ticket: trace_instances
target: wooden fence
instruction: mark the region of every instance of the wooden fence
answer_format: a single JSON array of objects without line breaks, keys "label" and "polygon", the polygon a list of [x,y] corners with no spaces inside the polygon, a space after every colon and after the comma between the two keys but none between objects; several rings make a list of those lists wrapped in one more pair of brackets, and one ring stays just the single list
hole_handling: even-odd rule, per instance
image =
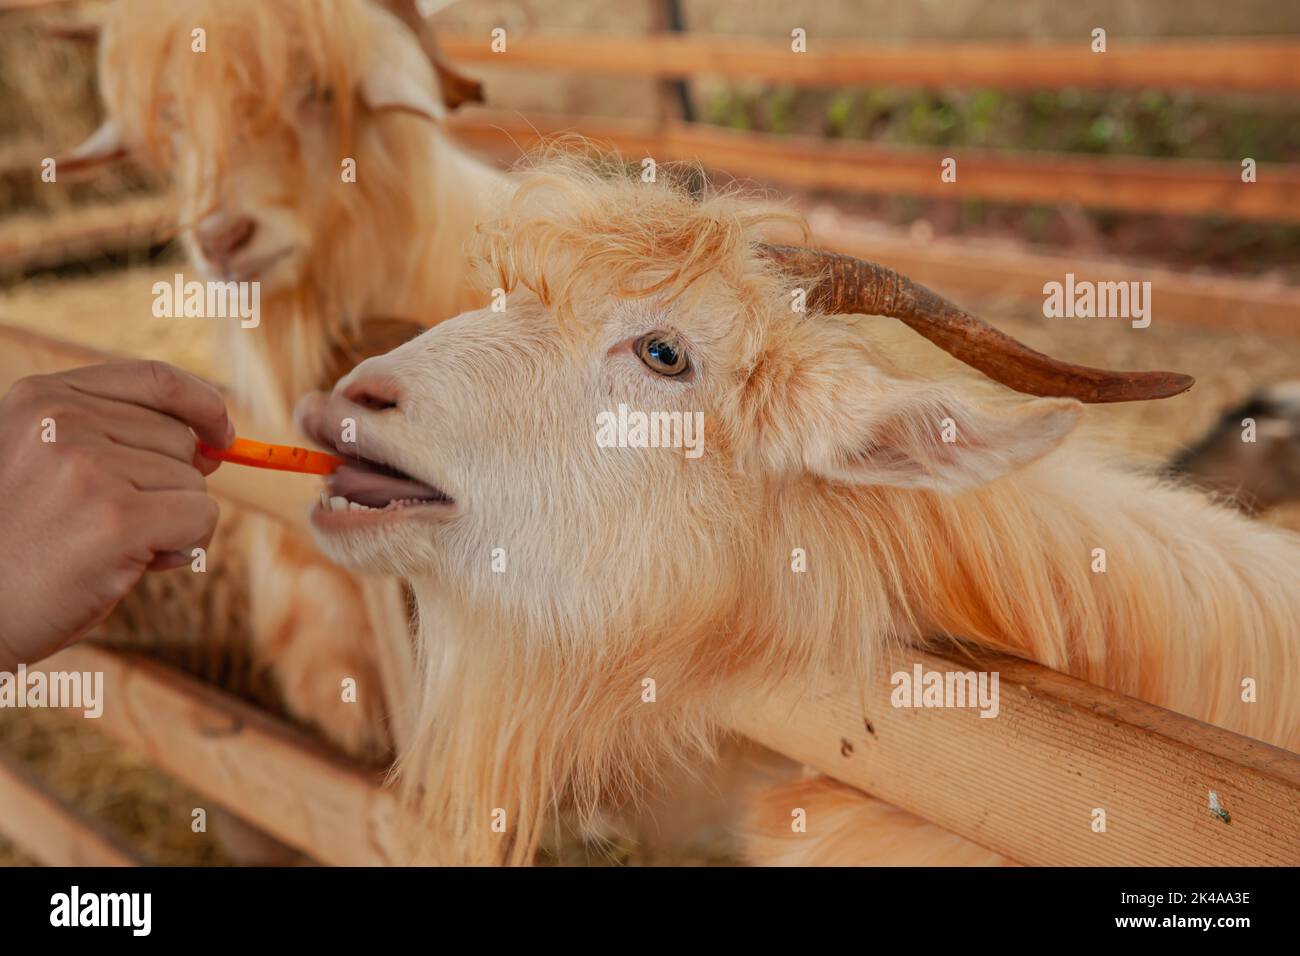
[{"label": "wooden fence", "polygon": [[646,36],[568,35],[510,35],[505,53],[492,52],[487,36],[439,36],[439,44],[452,59],[468,64],[505,65],[518,70],[668,78],[715,77],[764,80],[774,84],[821,88],[876,86],[936,89],[965,88],[1037,89],[1048,88],[1128,89],[1146,87],[1213,92],[1286,92],[1300,90],[1300,41],[1293,39],[1170,39],[1133,41],[1115,36],[1106,53],[1092,53],[1087,37],[1071,42],[960,41],[888,44],[808,38],[807,53],[794,53],[789,38],[769,40],[746,37],[668,33]]},{"label": "wooden fence", "polygon": [[[1243,184],[1239,164],[1138,158],[1102,158],[977,150],[885,147],[872,144],[736,131],[695,123],[641,123],[537,114],[523,116],[479,110],[452,119],[452,126],[465,142],[488,149],[528,147],[565,131],[577,131],[598,142],[609,143],[627,155],[651,155],[659,161],[688,160],[732,175],[809,189],[977,199],[1030,204],[1079,205],[1129,212],[1177,214],[1211,214],[1240,219],[1300,222],[1300,165],[1259,166],[1257,183]],[[958,182],[945,182],[940,179],[941,163],[948,156],[957,159]]]},{"label": "wooden fence", "polygon": [[[938,670],[970,670],[969,650],[953,647],[895,657],[871,687],[850,687],[827,677],[816,685],[746,702],[733,717],[736,731],[1022,863],[1040,864],[1300,865],[1300,757],[1015,659],[983,655],[978,666],[1001,673],[1002,714],[993,722],[961,709],[901,710],[891,707],[884,675],[917,662]],[[1075,202],[1119,209],[1300,221],[1300,167],[1260,167],[1259,183],[1243,185],[1236,165],[950,151],[959,158],[960,193],[947,192],[938,175],[939,152],[736,133],[664,116],[641,124],[470,111],[453,123],[471,146],[497,151],[569,128],[632,153],[693,160],[726,172],[801,186],[860,192],[905,192],[1045,203]],[[816,86],[885,83],[892,85],[1110,88],[1153,85],[1187,89],[1291,92],[1300,87],[1300,45],[1290,41],[1184,41],[1115,46],[1104,58],[1071,45],[959,44],[889,47],[834,45],[800,59],[781,44],[740,39],[666,35],[642,38],[528,37],[512,40],[508,55],[491,54],[486,38],[444,37],[443,46],[457,59],[516,68],[681,79],[710,73]],[[400,861],[400,807],[376,774],[353,766],[244,702],[151,660],[125,652],[79,645],[42,666],[105,673],[104,714],[97,726],[203,794],[321,862],[350,866]],[[1042,282],[1070,271],[1101,277],[1118,265],[985,252],[951,243],[928,246],[847,233],[829,236],[831,246],[881,259],[942,287],[1040,293]],[[22,847],[52,863],[131,864],[132,854],[10,762],[0,762],[0,823]],[[1154,269],[1173,314],[1221,326],[1229,321],[1294,332],[1300,315],[1300,294],[1292,287],[1247,280],[1191,277]],[[169,211],[153,199],[138,201],[128,224],[112,217],[60,231],[56,223],[38,249],[0,246],[0,267],[39,268],[86,249],[157,240],[168,228]],[[303,527],[315,483],[225,467],[210,482],[216,495]],[[21,375],[54,371],[105,357],[81,346],[0,325],[0,393]],[[1091,831],[1093,809],[1107,812],[1107,832]],[[0,7],[39,6],[48,0],[4,0]]]},{"label": "wooden fence", "polygon": [[[741,132],[681,120],[674,97],[663,97],[654,118],[638,121],[467,108],[450,120],[458,136],[473,148],[509,159],[546,137],[572,130],[631,155],[693,161],[728,175],[802,188],[852,193],[949,197],[1017,203],[1090,206],[1133,213],[1201,215],[1287,223],[1300,222],[1300,164],[1259,164],[1255,183],[1242,182],[1240,161],[1217,162],[984,150],[887,147],[869,143]],[[1300,39],[1195,39],[1129,42],[1113,35],[1109,52],[1094,55],[1085,43],[941,43],[893,45],[812,41],[811,53],[793,54],[787,41],[663,34],[651,36],[511,35],[505,54],[492,53],[488,36],[443,36],[439,41],[455,58],[484,67],[681,79],[707,75],[829,87],[852,85],[980,86],[999,88],[1158,88],[1290,94],[1300,87]],[[960,296],[1004,294],[1041,300],[1042,285],[1076,269],[1058,256],[1009,254],[953,239],[920,243],[840,232],[818,237],[827,246],[886,260],[886,252],[907,261],[915,277]],[[1162,320],[1286,333],[1300,329],[1300,288],[1279,281],[1218,278],[1094,261],[1080,264],[1092,275],[1142,272],[1161,301]],[[8,239],[0,231],[0,273],[21,273],[59,263],[61,256],[94,255],[124,241],[158,241],[171,221],[156,199],[144,199],[131,205],[131,218],[114,221],[111,209],[66,216],[42,242]],[[43,151],[26,148],[0,155],[0,176],[36,176]],[[957,182],[942,182],[939,163],[950,156],[958,161]],[[45,0],[23,0],[22,6],[42,6]]]}]

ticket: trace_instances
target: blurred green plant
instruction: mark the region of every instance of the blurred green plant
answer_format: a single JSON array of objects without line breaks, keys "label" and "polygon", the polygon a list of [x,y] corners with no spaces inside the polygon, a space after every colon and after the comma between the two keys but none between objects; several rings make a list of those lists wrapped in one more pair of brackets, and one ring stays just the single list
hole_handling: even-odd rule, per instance
[{"label": "blurred green plant", "polygon": [[764,87],[720,84],[703,95],[703,114],[708,122],[733,128],[781,134],[790,133],[895,144],[1061,151],[1099,154],[1233,160],[1249,155],[1261,162],[1300,161],[1300,105],[1280,98],[1208,96],[1151,90],[1116,92],[1067,89],[1026,92],[988,91],[918,91],[883,89],[844,89],[831,92],[796,90],[790,86]]}]

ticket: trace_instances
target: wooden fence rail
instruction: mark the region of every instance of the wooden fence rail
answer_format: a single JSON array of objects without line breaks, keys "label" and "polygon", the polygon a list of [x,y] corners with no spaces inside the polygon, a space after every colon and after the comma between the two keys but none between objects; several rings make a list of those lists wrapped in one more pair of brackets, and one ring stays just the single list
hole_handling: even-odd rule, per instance
[{"label": "wooden fence rail", "polygon": [[[1042,286],[1072,272],[1079,281],[1129,281],[1136,278],[1152,282],[1152,299],[1160,304],[1158,322],[1221,330],[1225,328],[1284,336],[1300,334],[1300,288],[1280,281],[1190,273],[1128,262],[1038,252],[987,242],[956,239],[914,240],[892,233],[870,234],[846,227],[816,228],[814,241],[825,248],[883,262],[956,299],[974,303],[995,299],[1042,300]],[[62,265],[132,249],[141,249],[166,239],[174,222],[174,208],[151,197],[126,201],[116,229],[108,228],[106,211],[85,224],[76,213],[64,213],[48,220],[35,243],[29,227],[0,225],[0,276],[56,264]],[[486,151],[514,154],[509,133],[486,125],[472,137]]]},{"label": "wooden fence rail", "polygon": [[[1300,287],[1273,280],[1191,273],[1129,262],[1030,251],[1012,245],[960,239],[914,240],[892,232],[871,233],[841,226],[815,228],[813,241],[821,247],[882,262],[972,307],[990,299],[1041,301],[1044,283],[1062,280],[1067,272],[1092,282],[1143,280],[1152,282],[1152,295],[1159,308],[1158,324],[1171,323],[1220,331],[1226,328],[1286,336],[1300,334]],[[128,201],[117,231],[105,229],[97,220],[85,225],[75,213],[64,213],[48,220],[37,242],[21,239],[31,231],[0,223],[0,276],[21,273],[50,264],[64,265],[152,245],[166,238],[175,212],[149,198]],[[477,137],[484,149],[513,150],[506,134],[488,129]]]},{"label": "wooden fence rail", "polygon": [[381,788],[382,772],[362,770],[323,748],[299,732],[245,702],[164,665],[133,653],[84,644],[63,651],[41,664],[42,670],[103,672],[104,711],[93,725],[173,776],[268,833],[321,862],[334,865],[387,865],[401,859],[394,837],[398,808],[392,793]]},{"label": "wooden fence rail", "polygon": [[1122,282],[1137,279],[1151,282],[1151,296],[1160,313],[1154,322],[1211,330],[1251,331],[1276,336],[1300,335],[1300,287],[1275,281],[1191,273],[1125,262],[998,247],[972,240],[936,240],[923,242],[888,236],[869,236],[847,228],[817,229],[814,239],[820,245],[838,252],[882,262],[933,288],[962,301],[978,302],[993,299],[1009,299],[1042,304],[1044,284],[1073,273],[1077,281]]},{"label": "wooden fence rail", "polygon": [[76,0],[0,0],[0,14],[47,7],[67,6],[72,4]]},{"label": "wooden fence rail", "polygon": [[36,776],[14,759],[0,754],[0,826],[13,843],[29,855],[49,865],[66,866],[134,866],[143,862],[117,837],[46,788]]},{"label": "wooden fence rail", "polygon": [[[947,149],[885,147],[867,143],[735,131],[701,124],[636,122],[533,113],[524,116],[501,111],[474,110],[452,118],[451,125],[463,142],[494,153],[529,148],[563,133],[578,133],[598,143],[607,143],[631,158],[650,156],[659,161],[691,161],[726,174],[803,188],[864,194],[895,194],[1052,205],[1077,205],[1132,212],[1222,216],[1237,219],[1300,222],[1300,165],[1259,165],[1257,182],[1242,183],[1240,166],[1234,163],[980,151],[954,147]],[[941,162],[950,156],[957,160],[957,182],[941,181]]]},{"label": "wooden fence rail", "polygon": [[[733,722],[738,732],[1022,863],[1045,865],[1300,865],[1300,757],[1015,659],[991,656],[973,662],[955,653],[900,652],[871,688],[851,688],[833,680],[748,702]],[[351,766],[244,702],[137,654],[84,645],[61,652],[42,666],[50,670],[104,672],[104,711],[96,726],[180,780],[316,860],[337,865],[386,865],[403,859],[401,809],[378,775]],[[1001,673],[1000,715],[986,722],[970,709],[903,710],[890,707],[887,675],[895,668],[910,670],[914,662],[935,670],[993,669]],[[0,824],[12,831],[31,827],[22,803],[9,800],[0,774]],[[100,859],[95,836],[78,852],[54,838],[54,852],[72,859]],[[1094,831],[1095,810],[1105,811],[1106,831]],[[1229,819],[1211,810],[1210,793]],[[57,820],[42,803],[36,815]],[[40,833],[60,831],[50,822]],[[38,853],[43,843],[26,841]]]},{"label": "wooden fence rail", "polygon": [[[807,87],[884,86],[932,89],[981,87],[1007,89],[1079,88],[1112,90],[1149,87],[1210,92],[1287,92],[1300,90],[1300,41],[1290,38],[1131,38],[1113,32],[1106,53],[1093,53],[1088,36],[1073,40],[1034,41],[1006,40],[903,42],[844,41],[822,37],[814,30],[807,38],[806,52],[794,53],[790,39],[664,32],[647,35],[512,33],[503,52],[492,51],[490,35],[441,34],[438,43],[453,60],[519,69],[680,79],[703,76],[758,80]],[[70,5],[70,0],[0,0],[0,13]]]},{"label": "wooden fence rail", "polygon": [[1088,37],[1062,42],[995,41],[879,43],[829,40],[812,33],[805,53],[793,53],[789,39],[666,33],[641,36],[575,34],[510,34],[505,52],[492,52],[489,35],[440,35],[439,44],[452,59],[483,66],[601,75],[676,78],[715,76],[818,88],[876,86],[936,89],[981,87],[1018,90],[1069,87],[1112,90],[1149,87],[1210,92],[1286,92],[1300,90],[1300,39],[1131,39],[1113,35],[1106,53],[1092,53]]},{"label": "wooden fence rail", "polygon": [[43,217],[38,223],[31,214],[9,220],[0,231],[0,276],[12,274],[20,275],[75,262],[85,262],[132,249],[145,249],[168,242],[175,235],[177,211],[174,201],[165,196],[144,196],[80,209],[74,216]]},{"label": "wooden fence rail", "polygon": [[[1026,865],[1300,865],[1300,756],[1008,656],[906,651],[894,655],[871,686],[858,689],[830,679],[749,702],[733,723],[738,731],[769,747]],[[916,663],[928,671],[995,671],[999,673],[999,716],[989,720],[966,708],[905,709],[891,706],[889,676],[899,670],[911,674]],[[1105,832],[1094,832],[1095,811],[1104,811]],[[1211,794],[1230,819],[1211,812]]]},{"label": "wooden fence rail", "polygon": [[[560,130],[575,130],[629,152],[693,161],[734,174],[805,188],[1056,205],[1065,204],[1130,212],[1220,216],[1247,220],[1300,222],[1300,164],[1268,164],[1258,167],[1255,182],[1242,183],[1241,159],[1223,162],[977,150],[960,147],[915,149],[733,131],[704,124],[664,121],[634,125],[587,118],[470,111],[454,120],[464,138],[497,146],[503,133],[524,147]],[[509,37],[505,53],[493,53],[488,36],[447,36],[439,40],[450,55],[465,62],[531,70],[676,78],[713,74],[826,87],[860,85],[1126,88],[1146,86],[1241,92],[1293,92],[1300,88],[1300,39],[1168,39],[1129,41],[1115,37],[1107,54],[1093,54],[1084,40],[1068,43],[977,42],[900,44],[824,42],[796,55],[785,41],[663,33],[645,36],[523,34]],[[7,176],[37,170],[40,157],[9,156]],[[943,182],[939,164],[946,158],[957,159],[957,181]]]}]

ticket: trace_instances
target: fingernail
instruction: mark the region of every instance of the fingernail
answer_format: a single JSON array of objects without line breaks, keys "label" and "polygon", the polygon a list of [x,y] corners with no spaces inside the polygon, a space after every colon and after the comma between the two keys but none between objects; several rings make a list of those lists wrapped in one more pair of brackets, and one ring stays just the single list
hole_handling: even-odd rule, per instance
[{"label": "fingernail", "polygon": [[232,421],[227,418],[226,446],[231,444],[236,436],[235,427]]}]

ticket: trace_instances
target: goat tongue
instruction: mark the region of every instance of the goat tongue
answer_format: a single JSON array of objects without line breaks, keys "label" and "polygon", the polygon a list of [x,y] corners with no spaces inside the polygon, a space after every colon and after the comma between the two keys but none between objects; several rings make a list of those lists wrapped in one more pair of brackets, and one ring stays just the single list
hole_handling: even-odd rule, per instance
[{"label": "goat tongue", "polygon": [[328,480],[331,496],[341,496],[351,501],[371,507],[382,508],[395,500],[410,499],[420,501],[447,501],[446,495],[426,484],[388,468],[366,462],[347,462],[339,467]]}]

